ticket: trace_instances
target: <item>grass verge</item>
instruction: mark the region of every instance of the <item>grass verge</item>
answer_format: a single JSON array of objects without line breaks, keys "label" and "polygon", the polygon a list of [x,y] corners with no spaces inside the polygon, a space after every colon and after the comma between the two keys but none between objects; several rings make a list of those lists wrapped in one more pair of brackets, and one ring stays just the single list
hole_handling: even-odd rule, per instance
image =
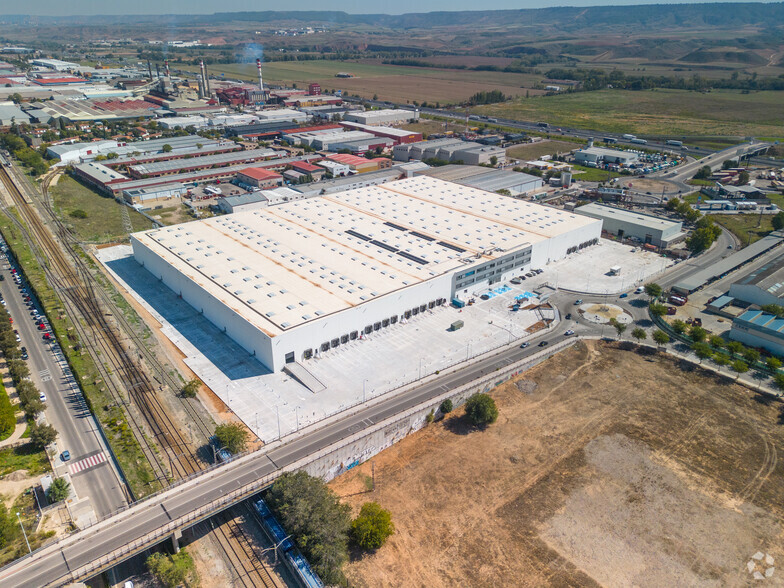
[{"label": "grass verge", "polygon": [[[137,499],[160,489],[152,469],[129,425],[124,410],[115,403],[106,387],[92,358],[80,345],[71,319],[65,315],[61,301],[46,279],[44,271],[17,227],[8,216],[0,213],[0,230],[19,263],[22,270],[44,309],[55,335],[91,410],[96,416],[131,489]],[[9,210],[21,222],[14,208]]]},{"label": "grass verge", "polygon": [[34,476],[43,474],[51,470],[50,464],[45,452],[36,449],[29,444],[9,448],[0,449],[0,476],[4,476],[12,472],[20,470],[27,470],[28,475]]},{"label": "grass verge", "polygon": [[578,165],[573,165],[574,176],[573,179],[577,181],[603,182],[613,178],[621,177],[621,174],[596,168],[591,168]]},{"label": "grass verge", "polygon": [[719,214],[709,215],[715,222],[731,232],[739,239],[743,247],[747,246],[757,241],[768,234],[773,230],[772,223],[772,215],[763,215],[752,213],[744,213],[746,214],[723,215]]}]

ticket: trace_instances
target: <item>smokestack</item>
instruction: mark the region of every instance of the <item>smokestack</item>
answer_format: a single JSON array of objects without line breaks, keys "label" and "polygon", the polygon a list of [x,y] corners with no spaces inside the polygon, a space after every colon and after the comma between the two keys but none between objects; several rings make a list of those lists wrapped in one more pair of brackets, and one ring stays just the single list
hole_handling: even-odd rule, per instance
[{"label": "smokestack", "polygon": [[170,77],[169,63],[167,58],[164,63],[165,65],[165,71],[166,79],[167,77],[170,81],[171,75]]},{"label": "smokestack", "polygon": [[206,66],[207,65],[203,65],[203,72],[205,88],[205,92],[206,96],[208,99],[212,97],[211,90],[208,72]]},{"label": "smokestack", "polygon": [[256,62],[257,66],[259,81],[259,87],[262,93],[262,98],[263,100],[264,89],[262,75],[262,66],[261,62],[259,58],[257,58]]}]

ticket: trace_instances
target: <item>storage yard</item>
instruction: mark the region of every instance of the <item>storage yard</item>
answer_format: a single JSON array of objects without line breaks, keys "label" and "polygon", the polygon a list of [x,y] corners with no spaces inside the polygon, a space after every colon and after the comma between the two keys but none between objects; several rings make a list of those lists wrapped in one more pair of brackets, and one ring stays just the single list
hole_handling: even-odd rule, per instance
[{"label": "storage yard", "polygon": [[[333,489],[356,510],[370,499],[390,510],[397,530],[383,549],[350,562],[346,574],[355,586],[633,586],[750,585],[754,580],[747,564],[764,574],[766,553],[778,564],[784,556],[781,542],[784,488],[777,456],[784,446],[777,406],[757,401],[747,389],[679,365],[665,356],[642,355],[599,343],[578,344],[492,392],[499,406],[500,419],[483,431],[473,430],[464,423],[460,411],[391,447],[373,459],[375,491],[368,493],[366,482],[373,472],[369,461],[330,483]],[[777,586],[779,569],[768,581]]]}]

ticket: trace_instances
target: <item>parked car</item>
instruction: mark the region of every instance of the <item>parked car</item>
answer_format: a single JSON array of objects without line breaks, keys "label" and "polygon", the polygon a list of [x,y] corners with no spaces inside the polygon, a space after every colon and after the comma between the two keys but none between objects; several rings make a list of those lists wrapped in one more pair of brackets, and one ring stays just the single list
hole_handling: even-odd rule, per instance
[{"label": "parked car", "polygon": [[576,299],[574,303],[575,306],[581,305],[583,302],[583,300],[581,299]]},{"label": "parked car", "polygon": [[47,341],[51,340],[51,335],[49,332],[45,332],[47,333],[44,333],[42,338]]},{"label": "parked car", "polygon": [[39,395],[39,400],[42,402],[46,402],[46,397],[45,393],[41,392]]},{"label": "parked car", "polygon": [[572,316],[572,314],[571,313],[567,313],[565,316],[565,320],[571,320]]}]

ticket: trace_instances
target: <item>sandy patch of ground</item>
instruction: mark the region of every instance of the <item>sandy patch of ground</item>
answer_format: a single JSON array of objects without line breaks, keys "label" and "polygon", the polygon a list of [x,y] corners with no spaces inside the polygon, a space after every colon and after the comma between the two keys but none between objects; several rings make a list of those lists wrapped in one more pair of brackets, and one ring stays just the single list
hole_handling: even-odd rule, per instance
[{"label": "sandy patch of ground", "polygon": [[[331,484],[355,510],[371,499],[390,509],[398,532],[378,552],[354,559],[345,570],[356,586],[743,586],[753,581],[746,566],[756,552],[768,553],[784,567],[784,482],[778,456],[784,449],[784,427],[778,422],[780,405],[769,405],[728,380],[706,375],[665,357],[620,350],[612,344],[594,342],[569,349],[492,392],[500,408],[499,421],[483,432],[467,428],[459,412],[409,437]],[[375,491],[366,490],[373,463],[375,467]],[[766,582],[781,586],[784,568]]]},{"label": "sandy patch of ground", "polygon": [[17,497],[29,488],[37,484],[39,477],[32,477],[27,475],[27,470],[18,470],[0,478],[0,496],[8,509],[10,509]]}]

